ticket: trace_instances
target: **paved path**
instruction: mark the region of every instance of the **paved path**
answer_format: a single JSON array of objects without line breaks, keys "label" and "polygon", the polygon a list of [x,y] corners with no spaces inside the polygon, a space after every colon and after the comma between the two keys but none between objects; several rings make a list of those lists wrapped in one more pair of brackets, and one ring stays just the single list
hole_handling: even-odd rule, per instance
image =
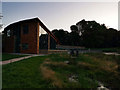
[{"label": "paved path", "polygon": [[120,55],[120,54],[119,54],[115,52],[107,52],[109,53],[105,53],[103,54],[110,55],[116,55],[116,56]]},{"label": "paved path", "polygon": [[17,58],[12,59],[4,61],[0,61],[0,65],[4,65],[7,64],[18,61],[32,57],[37,56],[45,56],[45,54],[21,54],[17,53],[13,53],[11,54],[22,55],[30,55],[28,56]]},{"label": "paved path", "polygon": [[0,65],[2,65],[14,62],[18,61],[32,57],[33,56],[26,56],[24,57],[16,58],[4,61],[0,61]]}]

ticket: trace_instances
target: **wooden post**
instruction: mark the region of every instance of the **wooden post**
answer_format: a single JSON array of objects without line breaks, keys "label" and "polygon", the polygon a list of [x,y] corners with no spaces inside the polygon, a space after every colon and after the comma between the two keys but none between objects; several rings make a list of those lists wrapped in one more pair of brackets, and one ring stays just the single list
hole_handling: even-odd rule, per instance
[{"label": "wooden post", "polygon": [[50,48],[50,35],[48,33],[48,51]]}]

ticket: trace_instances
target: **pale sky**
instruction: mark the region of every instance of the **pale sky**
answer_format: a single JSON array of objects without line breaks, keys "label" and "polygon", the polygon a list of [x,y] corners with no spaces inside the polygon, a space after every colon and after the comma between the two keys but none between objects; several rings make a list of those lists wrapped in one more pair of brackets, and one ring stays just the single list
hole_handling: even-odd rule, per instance
[{"label": "pale sky", "polygon": [[5,27],[10,24],[18,21],[33,18],[38,17],[48,28],[51,32],[54,29],[63,29],[69,31],[70,31],[70,26],[75,24],[83,19],[87,20],[94,20],[99,23],[102,24],[104,23],[108,28],[113,28],[118,29],[118,3],[116,2],[2,2],[2,12],[3,16],[4,16],[2,20]]}]

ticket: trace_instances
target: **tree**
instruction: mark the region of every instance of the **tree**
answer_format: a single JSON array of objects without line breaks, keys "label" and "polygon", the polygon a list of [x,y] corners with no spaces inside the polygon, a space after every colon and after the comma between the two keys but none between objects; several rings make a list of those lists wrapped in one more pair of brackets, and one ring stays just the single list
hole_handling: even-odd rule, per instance
[{"label": "tree", "polygon": [[71,27],[70,25],[71,32],[74,32],[78,33],[78,27],[76,25],[72,25]]},{"label": "tree", "polygon": [[81,33],[81,41],[83,45],[83,46],[91,48],[95,48],[112,47],[118,46],[118,38],[116,37],[117,35],[117,30],[115,29],[109,28],[108,30],[107,27],[106,28],[105,24],[100,24],[95,21],[86,21],[83,19],[84,20],[80,21],[76,24],[78,28],[78,32],[79,30]]},{"label": "tree", "polygon": [[80,46],[80,38],[79,34],[75,32],[71,32],[69,37],[70,43],[70,45],[75,46]]},{"label": "tree", "polygon": [[70,27],[71,31],[70,33],[66,31],[62,30],[64,29],[57,30],[57,29],[52,31],[57,38],[58,38],[62,45],[67,45],[78,46],[82,46],[90,48],[105,48],[116,47],[120,47],[120,31],[115,30],[117,29],[109,28],[109,29],[104,25],[106,24],[100,24],[95,21],[85,21],[85,19],[82,20],[77,23],[75,24],[77,25],[71,25]]},{"label": "tree", "polygon": [[76,25],[72,25],[70,28],[71,30],[70,37],[69,38],[71,42],[70,45],[75,46],[79,46],[80,40],[79,32],[78,31],[78,27]]},{"label": "tree", "polygon": [[63,29],[56,30],[58,29],[54,29],[53,31],[52,29],[52,33],[57,37],[55,38],[59,38],[58,39],[62,45],[68,45],[69,41],[69,38],[68,40],[69,36],[68,33],[69,35],[68,31],[64,31]]}]

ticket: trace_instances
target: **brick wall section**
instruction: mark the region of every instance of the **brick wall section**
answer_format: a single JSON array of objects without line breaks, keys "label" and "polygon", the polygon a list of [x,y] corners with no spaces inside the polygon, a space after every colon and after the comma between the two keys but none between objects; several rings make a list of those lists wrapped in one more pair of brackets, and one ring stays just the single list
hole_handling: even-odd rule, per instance
[{"label": "brick wall section", "polygon": [[[38,29],[37,22],[29,22],[25,23],[22,23],[21,26],[21,45],[20,52],[23,53],[36,53],[34,54],[39,53],[38,50],[39,46],[38,48],[37,38],[38,40],[37,35]],[[26,24],[29,26],[29,30],[28,34],[23,34],[23,25],[27,25]],[[28,49],[27,50],[23,50],[22,48],[22,44],[25,44],[23,43],[28,43]]]},{"label": "brick wall section", "polygon": [[[39,23],[36,21],[32,21],[30,22],[31,21],[27,22],[20,23],[17,25],[20,25],[21,29],[20,44],[20,53],[28,53],[39,54]],[[7,36],[6,34],[3,42],[4,47],[3,45],[4,52],[10,53],[14,53],[15,51],[15,37],[17,36],[13,36],[7,37]],[[23,34],[23,25],[28,25],[29,29],[29,30],[28,34]],[[22,44],[24,44],[27,43],[28,45],[28,49],[27,50],[23,50],[22,48]],[[13,34],[13,30],[15,29],[12,29],[16,26],[11,26],[13,27],[9,28]],[[5,33],[7,33],[6,31]]]},{"label": "brick wall section", "polygon": [[4,44],[3,48],[4,46],[4,52],[5,52],[9,53],[14,52],[14,46],[15,42],[14,41],[15,37],[13,36],[9,37],[5,37],[4,40],[3,44],[4,42],[3,46]]}]

